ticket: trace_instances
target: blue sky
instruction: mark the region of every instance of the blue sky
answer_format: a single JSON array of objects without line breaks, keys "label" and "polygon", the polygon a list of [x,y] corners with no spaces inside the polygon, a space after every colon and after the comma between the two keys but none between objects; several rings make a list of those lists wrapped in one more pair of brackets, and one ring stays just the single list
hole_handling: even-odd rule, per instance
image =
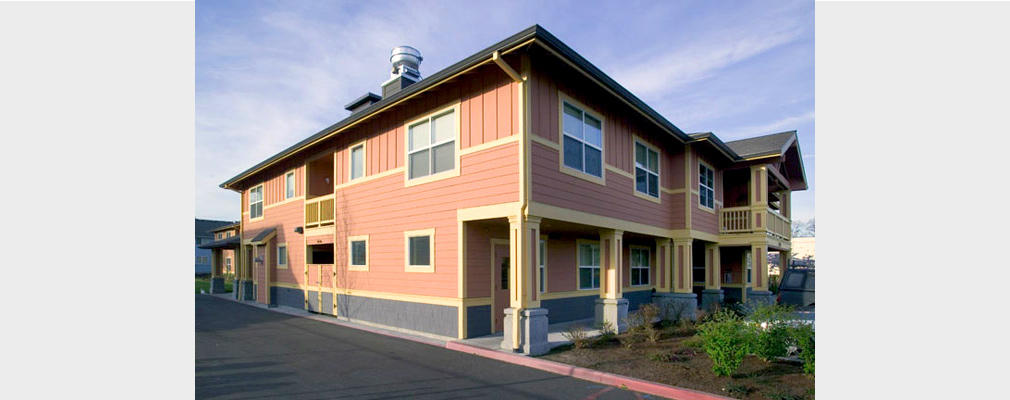
[{"label": "blue sky", "polygon": [[389,50],[395,45],[410,45],[422,51],[421,76],[428,76],[535,23],[541,25],[686,132],[712,131],[725,141],[796,129],[799,135],[810,190],[793,193],[793,219],[814,218],[815,167],[814,116],[814,5],[812,1],[688,1],[668,2],[508,1],[486,2],[464,1],[371,2],[312,1],[200,1],[196,5],[196,217],[230,220],[238,219],[239,195],[217,187],[222,182],[296,142],[348,116],[343,106],[368,91],[381,92],[379,84],[389,77]]}]

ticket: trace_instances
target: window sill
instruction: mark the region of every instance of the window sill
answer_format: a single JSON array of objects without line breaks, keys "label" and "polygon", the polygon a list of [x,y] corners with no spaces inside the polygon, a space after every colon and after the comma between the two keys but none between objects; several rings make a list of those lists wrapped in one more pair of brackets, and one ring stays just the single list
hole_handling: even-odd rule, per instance
[{"label": "window sill", "polygon": [[409,168],[405,168],[404,171],[405,182],[404,187],[409,187],[428,183],[441,180],[460,176],[459,163],[459,159],[457,156],[456,162],[456,166],[454,169],[427,176],[410,179],[409,176]]},{"label": "window sill", "polygon": [[348,267],[348,271],[352,271],[365,272],[369,271],[369,266],[367,265],[349,265]]},{"label": "window sill", "polygon": [[434,273],[434,266],[416,266],[406,265],[404,271],[410,273]]},{"label": "window sill", "polygon": [[634,189],[634,194],[636,197],[644,199],[658,204],[662,204],[661,199],[660,197],[655,197],[645,193],[640,192],[636,189]]},{"label": "window sill", "polygon": [[580,179],[601,185],[606,186],[606,171],[602,172],[602,176],[598,177],[582,171],[564,165],[562,159],[562,163],[560,168],[560,172]]},{"label": "window sill", "polygon": [[714,215],[715,214],[715,210],[714,208],[710,208],[706,206],[699,204],[698,203],[698,208]]}]

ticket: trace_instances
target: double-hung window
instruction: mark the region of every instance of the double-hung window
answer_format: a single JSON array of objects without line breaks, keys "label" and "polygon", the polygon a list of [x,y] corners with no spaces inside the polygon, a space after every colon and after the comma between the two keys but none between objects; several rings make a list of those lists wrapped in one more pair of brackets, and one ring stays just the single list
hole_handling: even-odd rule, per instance
[{"label": "double-hung window", "polygon": [[578,247],[579,277],[579,289],[596,289],[600,287],[600,249],[598,244],[590,243],[581,243]]},{"label": "double-hung window", "polygon": [[563,161],[565,166],[597,177],[602,177],[603,165],[603,153],[602,124],[601,120],[590,115],[585,111],[566,102],[563,102]]},{"label": "double-hung window", "polygon": [[250,219],[262,217],[263,213],[263,187],[264,186],[260,185],[250,190],[249,197],[249,207]]},{"label": "double-hung window", "polygon": [[700,205],[714,210],[714,171],[710,168],[703,164],[699,164],[699,196]]},{"label": "double-hung window", "polygon": [[351,148],[350,153],[350,175],[349,179],[353,180],[364,176],[365,156],[365,147],[364,142]]},{"label": "double-hung window", "polygon": [[414,179],[453,170],[455,166],[456,156],[455,152],[456,126],[455,109],[447,112],[426,118],[408,127],[408,169],[409,179]]},{"label": "double-hung window", "polygon": [[542,294],[545,290],[545,282],[546,276],[545,263],[546,257],[545,253],[546,249],[546,242],[544,239],[540,239],[539,244],[539,273],[540,277],[539,282],[539,289]]},{"label": "double-hung window", "polygon": [[295,197],[295,171],[290,171],[285,176],[285,185],[286,191],[285,198],[288,199]]},{"label": "double-hung window", "polygon": [[649,285],[650,259],[650,250],[645,248],[630,248],[630,260],[631,264],[630,268],[631,276],[631,285],[634,286]]},{"label": "double-hung window", "polygon": [[636,191],[651,196],[659,198],[659,157],[658,152],[651,148],[640,142],[635,141],[635,169]]}]

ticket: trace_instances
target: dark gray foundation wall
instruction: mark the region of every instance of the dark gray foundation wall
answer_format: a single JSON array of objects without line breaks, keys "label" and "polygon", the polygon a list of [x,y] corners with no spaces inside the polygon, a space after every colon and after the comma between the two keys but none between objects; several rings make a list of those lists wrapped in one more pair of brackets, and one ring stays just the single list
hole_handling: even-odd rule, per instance
[{"label": "dark gray foundation wall", "polygon": [[273,304],[285,306],[294,308],[303,309],[305,306],[304,302],[305,298],[304,292],[299,289],[280,287],[271,287],[271,297]]},{"label": "dark gray foundation wall", "polygon": [[458,311],[456,307],[353,296],[340,294],[337,299],[338,311],[338,316],[399,328],[449,337],[457,337],[459,324],[458,317]]},{"label": "dark gray foundation wall", "polygon": [[470,306],[466,308],[467,322],[467,337],[470,338],[488,335],[491,334],[491,319],[492,317],[490,305],[483,305],[481,306]]},{"label": "dark gray foundation wall", "polygon": [[597,291],[592,294],[585,296],[545,300],[541,300],[541,307],[546,308],[549,312],[547,316],[550,324],[593,318],[595,317],[595,300],[600,297]]},{"label": "dark gray foundation wall", "polygon": [[652,303],[652,290],[640,290],[642,291],[628,292],[624,292],[623,295],[624,298],[628,299],[628,308],[629,312],[635,311],[643,304]]}]

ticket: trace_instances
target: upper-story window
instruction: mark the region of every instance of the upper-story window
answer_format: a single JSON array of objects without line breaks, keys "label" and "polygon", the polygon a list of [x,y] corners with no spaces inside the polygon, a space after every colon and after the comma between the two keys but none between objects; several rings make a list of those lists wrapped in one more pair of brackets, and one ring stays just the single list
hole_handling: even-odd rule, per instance
[{"label": "upper-story window", "polygon": [[710,168],[703,164],[699,164],[699,187],[700,205],[714,210],[714,171]]},{"label": "upper-story window", "polygon": [[350,175],[349,179],[353,180],[364,176],[365,158],[365,144],[361,143],[351,148],[350,153]]},{"label": "upper-story window", "polygon": [[453,170],[455,166],[456,155],[455,150],[456,145],[455,141],[456,137],[455,108],[447,112],[430,116],[408,127],[408,173],[409,179],[414,179]]},{"label": "upper-story window", "polygon": [[602,123],[600,119],[596,118],[583,110],[567,102],[563,102],[563,137],[563,161],[565,166],[597,177],[602,177],[603,165],[603,156]]},{"label": "upper-story window", "polygon": [[636,140],[635,145],[635,169],[636,191],[651,196],[659,198],[659,156],[657,151],[650,147]]},{"label": "upper-story window", "polygon": [[249,197],[249,207],[250,219],[258,218],[262,217],[263,213],[263,187],[264,186],[260,185],[250,190]]},{"label": "upper-story window", "polygon": [[285,176],[286,199],[289,199],[295,197],[295,172],[290,170]]}]

